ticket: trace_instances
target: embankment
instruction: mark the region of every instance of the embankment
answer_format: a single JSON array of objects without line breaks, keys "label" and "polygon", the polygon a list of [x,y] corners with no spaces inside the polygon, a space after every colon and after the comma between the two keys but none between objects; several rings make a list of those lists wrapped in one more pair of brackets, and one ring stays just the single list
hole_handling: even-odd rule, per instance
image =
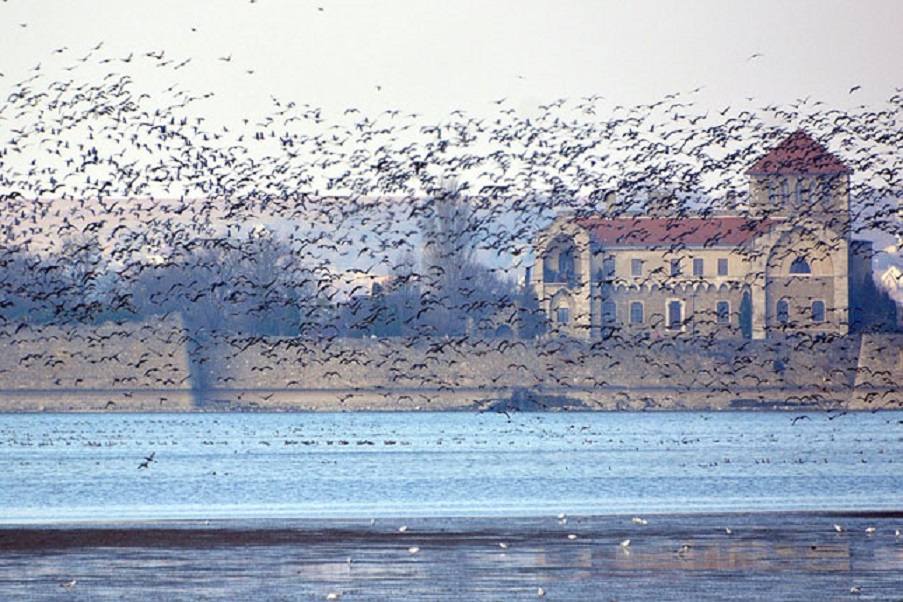
[{"label": "embankment", "polygon": [[793,339],[705,343],[687,340],[653,339],[627,344],[614,341],[586,342],[551,338],[537,342],[500,339],[379,339],[221,338],[201,343],[188,336],[176,320],[68,328],[10,325],[0,332],[0,409],[7,411],[116,410],[141,411],[232,410],[275,410],[632,409],[898,409],[903,407],[903,335],[861,335],[825,340]]},{"label": "embankment", "polygon": [[55,326],[20,324],[6,324],[0,332],[0,411],[88,411],[105,410],[158,411],[184,411],[196,408],[189,364],[187,338],[178,320],[156,320],[140,323],[105,324],[98,326]]}]

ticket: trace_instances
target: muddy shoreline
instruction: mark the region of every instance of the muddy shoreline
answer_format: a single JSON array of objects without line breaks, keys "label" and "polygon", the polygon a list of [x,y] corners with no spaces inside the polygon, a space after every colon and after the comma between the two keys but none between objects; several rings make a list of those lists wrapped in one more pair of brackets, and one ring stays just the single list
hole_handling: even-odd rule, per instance
[{"label": "muddy shoreline", "polygon": [[900,600],[903,583],[903,510],[896,512],[819,512],[621,516],[557,516],[514,518],[422,518],[274,521],[202,521],[108,524],[0,526],[0,596],[9,599],[110,600],[119,599],[174,600],[218,599],[325,600],[331,593],[343,600],[667,600],[690,599],[735,600],[847,600],[854,594],[870,600]]}]

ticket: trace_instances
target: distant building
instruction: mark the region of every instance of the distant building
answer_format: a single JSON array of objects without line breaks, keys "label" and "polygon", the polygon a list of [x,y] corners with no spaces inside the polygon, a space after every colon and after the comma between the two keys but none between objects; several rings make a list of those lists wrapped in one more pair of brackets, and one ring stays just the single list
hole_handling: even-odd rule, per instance
[{"label": "distant building", "polygon": [[895,266],[890,266],[881,276],[880,281],[881,287],[890,297],[894,301],[896,313],[896,325],[898,329],[903,328],[903,272]]},{"label": "distant building", "polygon": [[850,283],[853,270],[871,270],[870,244],[850,244],[849,178],[852,170],[803,131],[796,131],[753,164],[746,173],[749,178],[749,207],[743,214],[711,216],[675,216],[662,212],[661,206],[650,215],[576,217],[564,214],[538,235],[535,248],[536,263],[531,283],[554,331],[577,337],[600,338],[608,333],[763,338],[796,332],[847,334],[850,326]]}]

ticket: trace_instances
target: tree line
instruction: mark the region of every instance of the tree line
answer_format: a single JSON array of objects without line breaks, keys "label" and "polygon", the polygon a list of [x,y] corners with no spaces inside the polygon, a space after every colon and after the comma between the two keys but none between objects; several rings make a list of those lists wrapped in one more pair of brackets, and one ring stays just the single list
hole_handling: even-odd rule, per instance
[{"label": "tree line", "polygon": [[297,242],[258,226],[242,235],[198,238],[182,242],[162,255],[150,255],[120,264],[113,260],[96,236],[80,234],[64,239],[56,253],[33,254],[24,248],[6,247],[0,260],[0,320],[41,324],[96,324],[108,321],[140,320],[156,316],[178,315],[187,329],[196,335],[303,336],[311,337],[516,336],[531,338],[544,331],[544,317],[530,289],[502,276],[475,260],[474,220],[465,198],[452,191],[435,196],[419,223],[423,241],[420,257],[407,252],[383,281],[346,297],[336,287],[336,271],[322,262],[307,263]]}]

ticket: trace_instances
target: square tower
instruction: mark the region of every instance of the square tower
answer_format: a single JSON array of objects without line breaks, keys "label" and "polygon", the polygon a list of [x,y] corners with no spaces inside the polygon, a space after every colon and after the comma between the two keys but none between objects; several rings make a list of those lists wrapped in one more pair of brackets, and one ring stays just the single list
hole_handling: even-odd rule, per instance
[{"label": "square tower", "polygon": [[750,214],[754,217],[775,217],[792,219],[799,222],[812,220],[849,240],[849,178],[852,170],[803,130],[797,130],[762,157],[746,172],[749,177],[750,195]]}]

